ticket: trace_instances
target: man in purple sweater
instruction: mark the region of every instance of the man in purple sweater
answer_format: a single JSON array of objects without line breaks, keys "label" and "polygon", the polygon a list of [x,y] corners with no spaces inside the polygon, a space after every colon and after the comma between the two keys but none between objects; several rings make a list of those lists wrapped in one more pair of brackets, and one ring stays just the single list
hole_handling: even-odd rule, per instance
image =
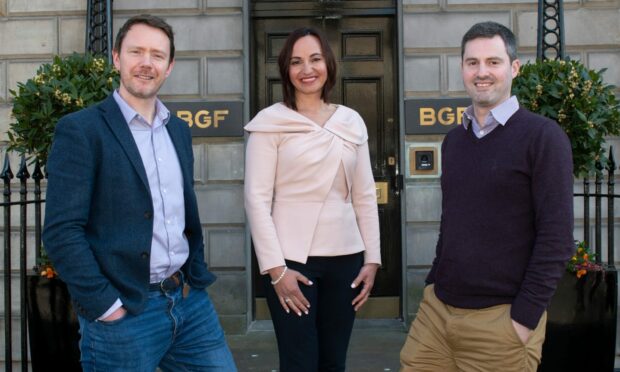
[{"label": "man in purple sweater", "polygon": [[508,28],[493,22],[475,24],[464,36],[461,44],[463,82],[473,104],[464,112],[463,125],[454,129],[446,136],[442,145],[442,217],[436,253],[418,313],[401,353],[402,371],[535,371],[540,362],[546,322],[546,309],[573,249],[573,184],[571,147],[567,136],[555,122],[520,108],[516,97],[510,95],[512,79],[519,73],[520,62],[517,58],[515,37]]}]

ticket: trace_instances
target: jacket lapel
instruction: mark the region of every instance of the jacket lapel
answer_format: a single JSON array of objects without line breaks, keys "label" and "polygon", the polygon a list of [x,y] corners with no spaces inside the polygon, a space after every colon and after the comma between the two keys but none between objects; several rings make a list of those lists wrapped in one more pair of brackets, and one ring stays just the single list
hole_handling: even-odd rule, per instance
[{"label": "jacket lapel", "polygon": [[128,125],[112,95],[111,95],[98,107],[103,111],[102,116],[121,145],[134,168],[147,189],[150,190],[144,166],[138,149]]}]

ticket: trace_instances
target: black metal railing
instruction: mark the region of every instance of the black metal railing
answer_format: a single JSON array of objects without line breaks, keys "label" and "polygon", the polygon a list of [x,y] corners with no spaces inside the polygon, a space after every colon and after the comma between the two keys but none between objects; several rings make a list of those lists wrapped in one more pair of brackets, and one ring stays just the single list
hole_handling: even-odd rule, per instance
[{"label": "black metal railing", "polygon": [[[16,176],[12,173],[8,155],[5,154],[4,164],[0,176],[3,182],[3,201],[0,206],[4,214],[4,224],[3,228],[4,240],[4,263],[2,268],[4,283],[4,306],[3,311],[4,317],[5,371],[11,371],[13,367],[13,337],[12,320],[13,316],[12,305],[14,298],[11,285],[14,280],[12,262],[12,247],[11,236],[14,231],[11,219],[13,208],[19,208],[19,224],[17,228],[19,233],[19,264],[18,268],[20,317],[19,332],[21,371],[28,371],[28,354],[27,309],[26,277],[28,272],[28,251],[34,249],[35,263],[40,260],[42,219],[41,207],[45,201],[42,197],[41,182],[44,178],[40,165],[36,162],[32,177],[23,156]],[[29,209],[34,209],[34,242],[33,247],[28,247],[28,215]],[[19,201],[12,201],[12,181],[15,177],[19,182]],[[29,193],[29,179],[34,181],[33,199],[28,199]]]},{"label": "black metal railing", "polygon": [[[595,261],[599,264],[603,262],[602,250],[603,242],[602,232],[603,224],[603,199],[606,199],[607,205],[607,263],[611,268],[615,268],[615,258],[614,249],[615,243],[614,226],[614,211],[615,199],[620,197],[620,194],[615,194],[615,173],[616,165],[613,153],[613,147],[610,147],[608,161],[606,167],[603,167],[599,161],[597,164],[597,171],[594,180],[594,193],[591,192],[591,179],[584,177],[583,184],[583,193],[575,193],[574,196],[583,198],[583,226],[584,232],[583,241],[587,247],[591,247],[592,240],[590,236],[590,217],[591,201],[594,200],[594,243]],[[607,173],[607,192],[603,192],[604,176],[605,170]]]},{"label": "black metal railing", "polygon": [[[40,261],[42,221],[42,207],[45,201],[42,197],[41,181],[45,178],[39,164],[35,163],[32,176],[29,172],[26,162],[23,157],[15,177],[11,169],[8,155],[5,155],[4,164],[0,176],[3,183],[3,201],[0,206],[4,214],[4,254],[3,276],[4,280],[4,321],[5,371],[12,371],[13,355],[12,302],[13,300],[11,282],[16,279],[11,263],[12,255],[11,233],[19,232],[19,265],[18,276],[20,283],[19,289],[20,319],[19,329],[21,350],[22,371],[28,371],[28,354],[27,309],[26,277],[31,267]],[[615,161],[610,147],[609,161],[605,169],[600,165],[594,180],[594,192],[591,192],[592,179],[585,178],[583,182],[583,192],[574,194],[575,198],[583,198],[583,223],[584,235],[583,239],[587,246],[591,246],[592,240],[590,236],[590,214],[591,204],[594,204],[594,244],[597,262],[602,264],[603,233],[603,199],[607,204],[607,216],[606,220],[607,230],[607,264],[613,268],[615,259],[614,250],[614,202],[620,195],[615,193]],[[18,208],[19,226],[13,226],[11,218],[14,208]],[[18,179],[19,200],[13,201],[12,196],[17,190],[17,182],[12,181]],[[27,216],[34,211],[34,220],[29,227]],[[28,246],[28,233],[34,236],[34,242]],[[28,262],[28,253],[33,251],[34,262]],[[603,181],[607,172],[607,182]],[[607,191],[603,192],[604,183]]]},{"label": "black metal railing", "polygon": [[555,59],[565,59],[564,40],[563,0],[538,0],[538,20],[537,43],[537,59],[542,60]]},{"label": "black metal railing", "polygon": [[106,56],[110,64],[112,61],[112,0],[88,0],[87,5],[87,18],[85,45],[85,50],[93,54]]}]

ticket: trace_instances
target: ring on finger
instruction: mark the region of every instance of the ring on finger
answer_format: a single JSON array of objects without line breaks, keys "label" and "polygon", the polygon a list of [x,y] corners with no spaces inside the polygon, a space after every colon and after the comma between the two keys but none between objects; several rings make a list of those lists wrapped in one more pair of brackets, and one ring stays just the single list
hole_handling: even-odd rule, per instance
[{"label": "ring on finger", "polygon": [[287,303],[291,302],[292,300],[290,298],[286,298],[283,300]]}]

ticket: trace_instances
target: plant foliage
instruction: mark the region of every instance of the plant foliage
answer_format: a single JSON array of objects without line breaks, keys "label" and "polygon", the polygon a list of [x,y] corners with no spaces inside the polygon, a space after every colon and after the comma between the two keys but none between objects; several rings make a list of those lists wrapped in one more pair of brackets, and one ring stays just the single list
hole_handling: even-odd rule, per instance
[{"label": "plant foliage", "polygon": [[614,93],[615,86],[604,84],[602,77],[604,70],[596,71],[586,68],[581,62],[572,60],[547,60],[523,65],[518,76],[513,81],[512,92],[525,108],[557,121],[571,140],[575,176],[582,177],[588,176],[601,169],[596,166],[597,161],[601,161],[602,168],[606,166],[608,160],[605,155],[603,146],[606,136],[620,135],[620,104]]},{"label": "plant foliage", "polygon": [[65,115],[84,108],[105,98],[118,86],[118,73],[112,65],[102,58],[97,58],[89,54],[81,54],[75,53],[63,58],[58,56],[54,57],[53,62],[41,65],[35,76],[24,83],[18,83],[16,91],[10,90],[13,100],[12,117],[15,121],[8,126],[9,150],[15,151],[45,165],[53,137],[55,127],[59,119]]},{"label": "plant foliage", "polygon": [[572,273],[575,273],[576,277],[579,278],[591,271],[602,271],[603,267],[599,264],[593,261],[596,255],[590,251],[583,241],[575,241],[575,252],[569,261],[567,265],[567,270]]}]

